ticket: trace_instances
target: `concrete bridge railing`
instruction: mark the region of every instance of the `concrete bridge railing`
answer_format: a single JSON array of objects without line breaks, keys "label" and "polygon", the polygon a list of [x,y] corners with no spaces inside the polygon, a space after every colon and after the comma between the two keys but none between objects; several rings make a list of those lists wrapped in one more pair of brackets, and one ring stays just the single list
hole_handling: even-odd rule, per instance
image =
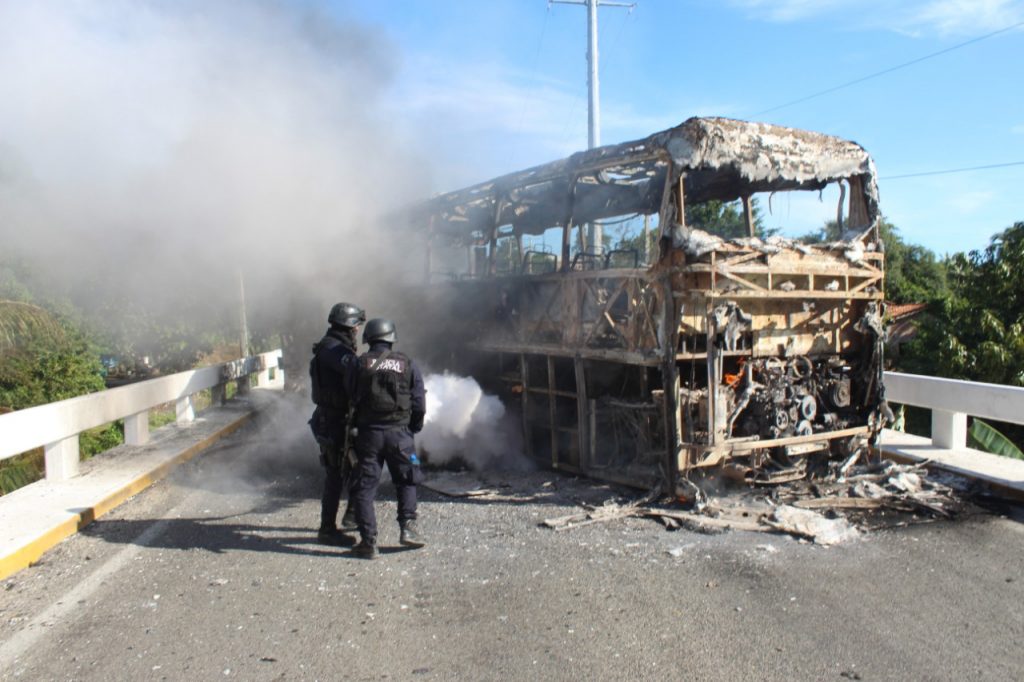
[{"label": "concrete bridge railing", "polygon": [[1024,388],[892,372],[886,372],[884,378],[888,402],[928,408],[932,411],[931,428],[931,440],[935,447],[956,450],[967,448],[967,416],[1012,423],[1024,424]]},{"label": "concrete bridge railing", "polygon": [[[174,402],[178,424],[187,424],[195,419],[194,396],[202,390],[212,389],[214,404],[223,401],[226,383],[256,374],[258,386],[267,385],[271,369],[278,366],[282,353],[280,349],[235,361],[149,380],[96,393],[0,415],[0,460],[40,447],[44,448],[47,480],[63,480],[77,475],[79,460],[79,433],[124,418],[126,444],[143,445],[149,440],[149,410],[159,405]],[[1024,388],[891,372],[885,372],[886,397],[890,402],[927,408],[932,411],[931,443],[934,447],[955,450],[965,449],[967,444],[967,416],[1024,424]],[[248,380],[237,383],[243,393],[248,387]]]},{"label": "concrete bridge railing", "polygon": [[149,441],[149,411],[159,405],[175,402],[177,423],[186,424],[195,419],[195,394],[211,388],[214,405],[224,401],[226,383],[237,380],[239,392],[244,394],[248,389],[250,375],[256,374],[256,386],[269,384],[271,370],[277,368],[282,354],[280,349],[221,364],[157,378],[103,391],[0,415],[0,461],[42,446],[44,450],[47,480],[63,480],[76,476],[79,469],[79,433],[124,418],[126,445],[142,445]]}]

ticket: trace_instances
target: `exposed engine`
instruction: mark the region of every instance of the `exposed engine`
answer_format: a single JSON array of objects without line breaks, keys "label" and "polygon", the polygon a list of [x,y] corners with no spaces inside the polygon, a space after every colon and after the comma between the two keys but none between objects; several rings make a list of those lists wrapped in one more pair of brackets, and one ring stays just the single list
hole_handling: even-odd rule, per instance
[{"label": "exposed engine", "polygon": [[802,436],[845,428],[855,421],[856,413],[852,406],[850,367],[837,357],[815,361],[805,355],[791,358],[770,358],[749,360],[742,366],[742,373],[726,378],[735,389],[735,397],[728,424],[730,434],[734,437],[756,436],[765,440],[795,436]]}]

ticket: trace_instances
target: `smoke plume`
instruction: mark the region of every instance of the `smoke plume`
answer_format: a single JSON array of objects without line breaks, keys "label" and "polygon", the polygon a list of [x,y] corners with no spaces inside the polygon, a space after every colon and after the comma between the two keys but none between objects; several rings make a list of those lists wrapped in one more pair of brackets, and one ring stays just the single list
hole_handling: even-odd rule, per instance
[{"label": "smoke plume", "polygon": [[[290,326],[305,348],[322,329],[329,304],[343,299],[385,308],[388,287],[399,285],[405,273],[419,271],[394,254],[393,228],[378,217],[426,195],[429,172],[415,152],[416,133],[383,116],[398,50],[375,32],[333,15],[330,7],[280,1],[137,0],[0,2],[0,172],[0,256],[25,263],[36,288],[71,301],[114,334],[125,310],[131,318],[237,327],[238,273],[243,273],[251,325],[278,328]],[[389,264],[387,280],[376,278],[382,264]]]},{"label": "smoke plume", "polygon": [[522,454],[518,427],[507,419],[504,406],[497,397],[485,394],[474,379],[445,373],[427,375],[424,379],[427,391],[427,411],[424,428],[417,438],[420,447],[429,457],[430,464],[442,465],[459,459],[475,470],[524,468],[528,464]]},{"label": "smoke plume", "polygon": [[[215,330],[236,339],[242,275],[250,328],[283,340],[288,378],[305,378],[311,346],[323,333],[330,304],[345,300],[364,306],[370,317],[392,317],[399,325],[400,347],[419,357],[419,348],[442,347],[424,340],[426,335],[445,331],[439,319],[413,320],[405,287],[423,279],[423,261],[389,215],[430,194],[432,171],[415,141],[431,138],[397,120],[392,80],[401,51],[378,32],[340,17],[338,6],[282,0],[82,0],[0,0],[0,203],[0,269],[16,261],[33,291],[74,306],[105,340],[126,349],[170,333]],[[459,458],[475,467],[515,466],[519,434],[496,397],[484,395],[474,380],[446,375],[429,376],[427,425],[418,441],[436,464]],[[225,475],[224,490],[244,479],[257,486],[300,463],[316,470],[316,448],[305,422],[313,405],[280,400],[272,414],[274,440],[261,447],[255,470]]]}]

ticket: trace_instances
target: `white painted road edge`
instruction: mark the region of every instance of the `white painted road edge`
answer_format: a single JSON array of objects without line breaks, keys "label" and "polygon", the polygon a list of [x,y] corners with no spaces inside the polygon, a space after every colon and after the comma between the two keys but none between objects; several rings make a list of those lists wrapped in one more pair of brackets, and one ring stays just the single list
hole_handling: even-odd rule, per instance
[{"label": "white painted road edge", "polygon": [[203,491],[195,490],[167,513],[167,517],[154,523],[90,575],[65,594],[55,596],[56,601],[0,646],[0,669],[16,667],[19,659],[37,643],[42,637],[66,630],[74,624],[72,616],[75,611],[89,606],[89,598],[105,585],[107,579],[119,571],[142,550],[164,533],[175,516],[175,512],[192,502]]}]

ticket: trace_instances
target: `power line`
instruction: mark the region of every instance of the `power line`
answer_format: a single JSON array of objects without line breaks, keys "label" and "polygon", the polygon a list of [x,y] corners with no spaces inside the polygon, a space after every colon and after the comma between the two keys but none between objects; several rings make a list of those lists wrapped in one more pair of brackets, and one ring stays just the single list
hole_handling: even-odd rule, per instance
[{"label": "power line", "polygon": [[801,103],[893,72],[970,45],[1018,28],[1024,26],[1024,21],[1017,23],[944,49],[929,54],[844,83],[800,98],[750,115],[756,117]]},{"label": "power line", "polygon": [[618,29],[612,37],[605,52],[605,63],[612,61],[612,56],[616,54],[616,49],[620,43],[622,37],[632,19],[636,20],[635,11],[635,5],[624,15]]},{"label": "power line", "polygon": [[1024,165],[1024,161],[1012,162],[977,166],[943,170],[880,177],[879,180],[889,180],[937,175],[958,173],[979,170],[983,170]]},{"label": "power line", "polygon": [[[542,50],[550,13],[550,5],[546,12],[536,50],[534,55],[533,64],[531,68],[531,78],[530,89],[534,89],[538,84],[539,80],[538,71],[539,58]],[[528,103],[525,97],[520,112],[518,123],[516,128],[515,137],[521,133],[525,119]],[[510,152],[507,167],[512,167],[511,163],[515,156],[515,152],[519,149],[518,145]]]},{"label": "power line", "polygon": [[[616,54],[616,48],[619,44],[622,37],[628,27],[630,20],[634,13],[634,9],[632,8],[624,16],[617,30],[608,43],[608,47],[604,52],[603,61],[606,66],[613,61],[612,57]],[[581,120],[577,121],[574,116],[570,116],[570,121],[576,121],[571,132],[574,133],[578,130],[582,122]],[[570,137],[565,134],[562,139],[566,142]]]}]

